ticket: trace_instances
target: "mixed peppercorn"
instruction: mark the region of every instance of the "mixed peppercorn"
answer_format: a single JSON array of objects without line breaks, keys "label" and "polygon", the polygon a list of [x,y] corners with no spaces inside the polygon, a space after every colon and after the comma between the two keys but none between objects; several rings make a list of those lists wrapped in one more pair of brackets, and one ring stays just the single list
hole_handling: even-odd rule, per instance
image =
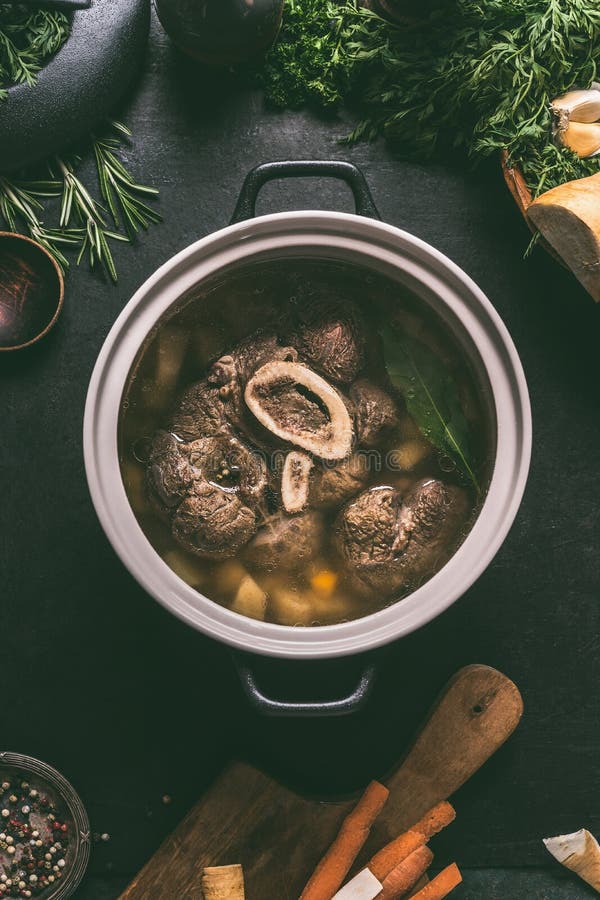
[{"label": "mixed peppercorn", "polygon": [[15,783],[5,780],[0,785],[0,898],[29,898],[38,896],[48,889],[54,887],[64,876],[67,864],[66,858],[69,845],[69,824],[59,812],[53,800],[33,787],[25,780]]}]

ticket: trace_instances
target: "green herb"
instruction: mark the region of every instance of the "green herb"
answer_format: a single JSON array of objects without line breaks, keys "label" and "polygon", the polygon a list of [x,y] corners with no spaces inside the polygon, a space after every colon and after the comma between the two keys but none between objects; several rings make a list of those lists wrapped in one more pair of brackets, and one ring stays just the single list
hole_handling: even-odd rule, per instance
[{"label": "green herb", "polygon": [[70,33],[69,20],[64,13],[56,11],[38,10],[32,11],[17,3],[0,3],[0,99],[5,99],[7,95],[6,88],[15,83],[25,83],[31,85],[35,83],[37,74],[49,58],[60,49]]},{"label": "green herb", "polygon": [[400,336],[385,328],[382,333],[387,371],[393,384],[402,394],[408,411],[425,437],[439,450],[445,453],[454,461],[458,468],[472,483],[478,494],[480,489],[470,452],[470,429],[461,406],[459,388],[446,366],[442,364],[434,352],[417,339],[406,335]]},{"label": "green herb", "polygon": [[[66,253],[70,249],[77,251],[77,264],[86,256],[92,268],[101,264],[114,282],[118,278],[109,241],[133,242],[137,232],[160,220],[161,216],[142,199],[159,193],[154,189],[137,183],[118,156],[123,143],[132,135],[124,125],[113,121],[107,134],[92,138],[93,149],[102,201],[97,200],[75,172],[81,159],[56,157],[48,162],[46,177],[25,176],[15,179],[0,175],[0,217],[11,231],[23,230],[49,250],[64,270],[70,265]],[[64,13],[42,9],[32,12],[20,4],[0,3],[0,99],[7,98],[6,88],[15,83],[35,84],[37,74],[50,57],[60,49],[70,33],[69,19]],[[60,207],[57,226],[46,226],[47,202],[60,197]]]},{"label": "green herb", "polygon": [[[64,270],[70,265],[64,251],[70,248],[77,252],[77,265],[86,255],[91,267],[103,266],[112,280],[117,281],[117,273],[109,241],[132,242],[140,228],[147,229],[150,224],[160,222],[161,216],[140,197],[156,195],[158,190],[137,183],[117,155],[123,140],[130,136],[129,130],[121,123],[113,122],[108,134],[93,138],[93,148],[102,203],[95,198],[75,172],[80,158],[67,159],[56,157],[48,163],[48,180],[11,180],[5,176],[0,176],[0,214],[11,231],[24,230],[49,250]],[[44,223],[46,212],[45,201],[52,198],[61,198],[57,227],[47,228]]]},{"label": "green herb", "polygon": [[312,104],[324,109],[329,109],[340,103],[348,91],[353,63],[345,51],[345,15],[334,0],[287,0],[281,31],[277,42],[267,56],[264,67],[257,78],[264,88],[267,101],[278,108],[298,108],[305,104]]},{"label": "green herb", "polygon": [[[297,105],[299,98],[314,103],[321,97],[350,100],[366,113],[366,117],[350,137],[351,141],[385,135],[401,155],[423,160],[465,150],[475,161],[507,148],[512,163],[519,165],[534,196],[556,185],[600,171],[600,159],[580,160],[575,154],[552,143],[550,101],[573,87],[588,87],[596,79],[600,50],[600,6],[596,0],[450,0],[422,21],[394,26],[353,0],[337,5],[322,2],[319,14],[315,0],[288,0],[281,41],[268,56],[263,75],[267,96],[283,105]],[[287,21],[296,23],[294,30],[286,31]]]}]

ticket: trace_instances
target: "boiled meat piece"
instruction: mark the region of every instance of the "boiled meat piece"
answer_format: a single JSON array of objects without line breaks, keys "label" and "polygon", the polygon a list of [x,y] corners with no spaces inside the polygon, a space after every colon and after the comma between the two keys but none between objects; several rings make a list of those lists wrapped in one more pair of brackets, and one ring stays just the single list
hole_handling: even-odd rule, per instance
[{"label": "boiled meat piece", "polygon": [[355,381],[350,388],[349,395],[354,407],[354,416],[358,445],[368,448],[374,448],[379,446],[392,436],[399,424],[399,419],[397,403],[391,395],[381,387],[365,378],[361,378]]},{"label": "boiled meat piece", "polygon": [[218,435],[200,439],[182,447],[182,452],[187,455],[197,477],[210,482],[232,493],[239,493],[241,499],[250,505],[258,503],[263,499],[267,486],[267,468],[265,459],[261,453],[253,450],[236,438],[228,435]]},{"label": "boiled meat piece", "polygon": [[395,560],[406,547],[406,537],[400,534],[399,522],[402,499],[398,491],[391,487],[378,486],[363,492],[346,506],[338,518],[336,525],[336,539],[340,548],[350,567],[362,572],[382,563],[386,564]]},{"label": "boiled meat piece", "polygon": [[338,551],[353,575],[372,591],[390,595],[402,588],[413,588],[447,561],[456,548],[456,543],[466,524],[469,508],[468,497],[462,489],[435,479],[426,479],[416,484],[404,498],[396,489],[387,486],[371,488],[346,505],[336,520],[334,540]]},{"label": "boiled meat piece", "polygon": [[208,380],[213,384],[224,386],[228,385],[235,381],[243,388],[256,370],[267,363],[275,360],[296,361],[298,357],[297,351],[292,346],[281,346],[275,335],[257,332],[243,340],[229,353],[224,355],[213,364],[208,375]]},{"label": "boiled meat piece", "polygon": [[224,406],[217,387],[209,383],[206,378],[193,384],[184,391],[180,398],[168,423],[168,428],[182,440],[189,441],[202,437],[219,433],[227,428],[227,424]]},{"label": "boiled meat piece", "polygon": [[317,467],[310,488],[310,505],[325,508],[333,508],[355,496],[363,490],[370,478],[371,455],[358,451],[334,466],[326,464]]},{"label": "boiled meat piece", "polygon": [[257,521],[255,511],[244,504],[238,495],[205,481],[196,481],[190,494],[179,506],[174,514],[172,521],[173,535],[182,546],[196,555],[211,558],[224,558],[234,556],[241,547],[246,544],[256,531]]},{"label": "boiled meat piece", "polygon": [[365,364],[366,326],[361,312],[357,305],[342,298],[336,297],[323,298],[322,294],[311,296],[309,291],[308,296],[298,295],[294,307],[294,323],[286,338],[298,351],[301,358],[305,359],[326,377],[342,383],[348,383],[354,380]]},{"label": "boiled meat piece", "polygon": [[169,510],[177,506],[187,495],[196,475],[187,455],[182,452],[182,443],[171,433],[164,431],[158,431],[154,437],[150,449],[150,453],[146,471],[146,480],[150,496],[161,508]]},{"label": "boiled meat piece", "polygon": [[187,549],[201,556],[220,558],[233,555],[255,532],[267,490],[268,472],[265,458],[228,433],[204,437],[185,443],[169,432],[161,431],[154,436],[147,471],[147,483],[151,497],[161,510],[170,517],[173,536]]},{"label": "boiled meat piece", "polygon": [[470,504],[466,491],[454,485],[449,485],[437,479],[424,479],[416,484],[404,498],[400,522],[401,535],[407,539],[407,546],[404,558],[404,564],[412,579],[417,580],[443,565],[455,551],[457,542],[466,525],[470,509]]},{"label": "boiled meat piece", "polygon": [[292,517],[283,512],[277,513],[267,520],[243,551],[248,563],[264,571],[273,571],[277,569],[303,569],[309,561],[318,555],[325,537],[323,520],[318,512],[308,511]]},{"label": "boiled meat piece", "polygon": [[247,406],[263,427],[281,440],[290,443],[323,459],[336,460],[345,458],[350,452],[354,436],[352,422],[345,400],[339,392],[320,376],[306,365],[297,362],[275,361],[266,364],[255,372],[248,382],[244,395]]},{"label": "boiled meat piece", "polygon": [[250,414],[244,399],[244,391],[249,380],[256,371],[264,365],[275,360],[296,361],[298,356],[297,352],[292,346],[280,346],[275,335],[256,332],[242,341],[229,352],[218,359],[212,366],[208,374],[208,382],[218,389],[220,399],[223,403],[224,415],[230,425],[237,431],[242,433],[255,444],[268,452],[279,444],[275,436],[267,430],[261,428],[254,417]]}]

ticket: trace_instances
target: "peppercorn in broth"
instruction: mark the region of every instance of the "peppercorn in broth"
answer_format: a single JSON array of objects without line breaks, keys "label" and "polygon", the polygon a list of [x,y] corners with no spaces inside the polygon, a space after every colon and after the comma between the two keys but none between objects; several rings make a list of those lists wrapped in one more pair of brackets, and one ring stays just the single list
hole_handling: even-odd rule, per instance
[{"label": "peppercorn in broth", "polygon": [[129,375],[120,414],[119,442],[122,477],[131,506],[148,540],[175,573],[200,593],[240,614],[284,625],[325,625],[365,616],[407,595],[437,572],[457,549],[477,515],[489,481],[494,452],[492,401],[483,371],[457,322],[444,322],[420,296],[388,276],[331,261],[294,258],[235,266],[195,289],[150,333]]}]

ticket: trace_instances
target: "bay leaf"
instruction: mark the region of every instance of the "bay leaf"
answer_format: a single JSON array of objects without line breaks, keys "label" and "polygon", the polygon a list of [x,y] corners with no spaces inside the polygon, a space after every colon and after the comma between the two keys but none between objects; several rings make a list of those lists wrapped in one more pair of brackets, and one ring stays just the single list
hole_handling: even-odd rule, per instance
[{"label": "bay leaf", "polygon": [[414,337],[398,333],[388,327],[381,330],[386,366],[393,385],[403,396],[408,411],[425,437],[439,450],[447,454],[454,462],[463,475],[469,478],[478,494],[481,489],[475,473],[471,450],[470,428],[461,406],[459,386],[449,369],[426,344]]}]

